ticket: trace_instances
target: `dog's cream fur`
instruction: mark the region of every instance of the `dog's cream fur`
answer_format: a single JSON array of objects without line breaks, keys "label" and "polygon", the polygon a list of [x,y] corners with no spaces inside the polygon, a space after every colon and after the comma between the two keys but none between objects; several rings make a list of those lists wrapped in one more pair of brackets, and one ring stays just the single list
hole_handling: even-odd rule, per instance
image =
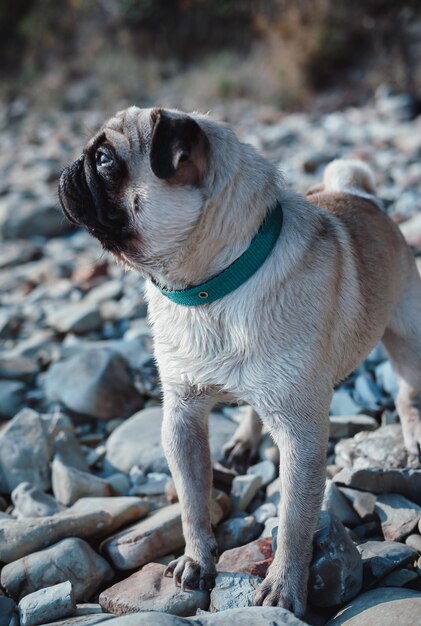
[{"label": "dog's cream fur", "polygon": [[[211,586],[215,573],[215,545],[209,513],[212,476],[207,433],[207,414],[214,403],[222,399],[247,402],[251,407],[248,424],[231,444],[243,444],[252,431],[258,437],[257,414],[269,429],[280,450],[281,497],[277,554],[256,596],[256,603],[281,605],[300,615],[304,613],[313,534],[317,523],[325,482],[325,459],[328,436],[328,413],[334,385],[352,371],[379,340],[383,339],[401,384],[397,403],[409,452],[417,456],[421,439],[421,422],[418,404],[421,387],[421,282],[411,253],[394,224],[378,209],[371,170],[359,162],[337,161],[327,167],[324,184],[313,190],[307,199],[285,189],[279,172],[250,146],[240,143],[231,130],[205,116],[192,115],[210,142],[205,173],[199,185],[186,185],[154,176],[148,161],[151,139],[151,112],[132,108],[105,124],[106,138],[128,165],[129,175],[122,193],[134,235],[118,255],[124,262],[168,288],[183,288],[205,281],[235,260],[248,246],[273,202],[280,200],[284,214],[283,228],[276,246],[262,267],[243,286],[212,304],[189,308],[172,303],[149,282],[146,290],[157,358],[164,391],[163,444],[180,499],[186,547],[185,555],[170,564],[168,570],[183,587]],[[140,198],[141,212],[132,212],[134,197]]]}]

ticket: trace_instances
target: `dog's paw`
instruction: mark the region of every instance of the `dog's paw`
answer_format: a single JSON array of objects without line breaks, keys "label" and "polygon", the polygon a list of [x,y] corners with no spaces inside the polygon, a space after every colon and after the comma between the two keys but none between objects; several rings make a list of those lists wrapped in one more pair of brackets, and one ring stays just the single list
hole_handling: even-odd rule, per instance
[{"label": "dog's paw", "polygon": [[164,573],[164,576],[172,576],[176,585],[179,585],[183,591],[190,589],[210,590],[215,586],[216,568],[213,559],[199,563],[187,555],[183,555],[169,563]]},{"label": "dog's paw", "polygon": [[418,421],[406,426],[403,431],[405,446],[407,450],[408,454],[408,466],[413,468],[417,468],[421,467],[421,422]]},{"label": "dog's paw", "polygon": [[294,613],[296,617],[303,617],[306,607],[306,588],[302,592],[302,586],[298,589],[293,589],[291,585],[284,579],[268,572],[267,576],[258,588],[254,600],[254,604],[258,606],[278,606]]},{"label": "dog's paw", "polygon": [[258,443],[257,446],[254,441],[249,438],[239,437],[234,436],[224,445],[222,452],[223,452],[223,457],[222,461],[225,466],[233,469],[240,474],[244,473],[257,454]]}]

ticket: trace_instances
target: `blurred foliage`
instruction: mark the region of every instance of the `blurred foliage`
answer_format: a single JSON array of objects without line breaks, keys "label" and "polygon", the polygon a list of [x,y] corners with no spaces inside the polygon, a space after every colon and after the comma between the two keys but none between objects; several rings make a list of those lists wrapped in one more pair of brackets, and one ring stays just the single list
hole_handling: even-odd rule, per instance
[{"label": "blurred foliage", "polygon": [[[140,92],[133,92],[133,76],[142,71],[143,82],[172,79],[190,67],[199,64],[216,74],[209,78],[219,98],[256,97],[264,92],[281,103],[301,101],[313,91],[353,82],[370,85],[386,81],[398,88],[415,92],[420,89],[421,0],[300,0],[299,0],[16,0],[0,4],[0,77],[4,85],[30,86],[44,76],[47,88],[59,91],[60,84],[95,75],[104,83],[115,84],[115,91],[126,97],[138,97]],[[208,62],[212,54],[217,61]],[[160,64],[152,67],[151,60]]]}]

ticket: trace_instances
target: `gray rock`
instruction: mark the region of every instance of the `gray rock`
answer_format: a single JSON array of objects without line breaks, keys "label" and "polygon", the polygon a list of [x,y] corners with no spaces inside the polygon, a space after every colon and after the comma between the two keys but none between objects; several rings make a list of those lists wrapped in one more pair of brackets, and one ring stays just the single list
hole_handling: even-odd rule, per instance
[{"label": "gray rock", "polygon": [[127,528],[110,538],[105,540],[101,546],[101,551],[116,568],[125,570],[137,568],[153,561],[162,556],[180,550],[184,545],[181,523],[181,505],[177,503],[154,512],[145,519]]},{"label": "gray rock", "polygon": [[36,259],[40,257],[42,253],[42,248],[39,246],[27,241],[15,241],[11,242],[2,242],[2,248],[0,252],[0,269],[3,269],[12,267],[26,263]]},{"label": "gray rock", "polygon": [[16,201],[13,198],[13,202],[9,202],[5,212],[2,216],[0,227],[4,239],[22,239],[31,238],[35,236],[52,237],[63,234],[73,228],[71,224],[63,219],[61,212],[54,201],[34,200]]},{"label": "gray rock", "polygon": [[42,490],[48,490],[50,486],[50,462],[52,454],[52,445],[44,423],[39,414],[30,409],[22,409],[0,433],[0,492],[9,493],[22,482],[29,481]]},{"label": "gray rock", "polygon": [[[102,511],[106,513],[110,516],[110,522],[104,529],[107,535],[115,532],[121,527],[139,520],[147,515],[150,509],[149,500],[136,497],[84,497],[75,502],[68,510],[68,513],[81,514],[87,514]],[[101,538],[102,534],[99,532],[97,536]]]},{"label": "gray rock", "polygon": [[368,373],[364,372],[359,374],[354,381],[354,397],[357,403],[372,410],[378,409],[381,405],[383,398],[379,388]]},{"label": "gray rock", "polygon": [[107,477],[107,481],[110,485],[114,495],[119,496],[128,496],[130,489],[130,480],[128,475],[121,472],[117,472]]},{"label": "gray rock", "polygon": [[67,581],[71,582],[76,602],[87,600],[96,592],[103,582],[112,580],[113,571],[107,562],[93,551],[91,547],[84,540],[72,537],[65,539],[50,547],[31,554],[7,565],[1,571],[1,583],[9,596],[18,601],[23,597],[41,588],[48,587]]},{"label": "gray rock", "polygon": [[233,548],[244,545],[258,538],[262,531],[263,525],[256,521],[255,517],[251,515],[247,516],[244,515],[230,518],[218,526],[215,532],[216,539],[220,553]]},{"label": "gray rock", "polygon": [[344,416],[355,415],[361,410],[361,406],[356,403],[353,399],[350,391],[344,388],[340,388],[335,391],[333,395],[329,413],[336,416]]},{"label": "gray rock", "polygon": [[[114,618],[109,622],[110,626],[190,626],[195,624],[198,626],[232,626],[233,623],[237,626],[305,626],[304,622],[295,617],[292,613],[279,607],[265,607],[258,607],[235,608],[216,613],[198,612],[197,617],[183,618],[177,617],[162,613],[153,612],[137,613],[121,617]],[[70,621],[62,624],[64,626],[71,626]],[[60,626],[57,624],[47,625],[50,626]]]},{"label": "gray rock", "polygon": [[55,457],[59,459],[61,463],[69,467],[78,469],[83,472],[90,472],[89,466],[79,441],[72,429],[71,431],[61,432],[54,436]]},{"label": "gray rock", "polygon": [[360,592],[363,580],[363,563],[360,555],[341,522],[333,515],[323,510],[320,515],[319,526],[315,533],[313,541],[313,556],[310,568],[309,585],[309,601],[314,605],[320,607],[328,607],[340,605],[348,601]]},{"label": "gray rock", "polygon": [[338,484],[348,486],[358,490],[370,492],[374,494],[391,493],[397,493],[404,496],[419,505],[421,505],[421,470],[411,469],[396,469],[376,468],[358,469],[344,468],[334,476],[333,481]]},{"label": "gray rock", "polygon": [[50,310],[47,316],[47,325],[60,333],[69,333],[84,334],[91,331],[98,330],[102,324],[102,320],[99,308],[95,302],[81,301],[82,302],[68,303],[64,306],[56,306]]},{"label": "gray rock", "polygon": [[32,593],[24,597],[19,604],[19,613],[21,622],[21,626],[37,626],[51,620],[72,616],[76,610],[76,606],[71,583],[67,581]]},{"label": "gray rock", "polygon": [[107,481],[87,472],[83,472],[75,468],[69,467],[63,464],[57,456],[54,459],[51,467],[52,471],[52,485],[54,496],[59,503],[66,506],[70,506],[79,499],[86,496],[93,496],[102,497],[111,495],[111,488]]},{"label": "gray rock", "polygon": [[77,514],[65,511],[50,517],[21,520],[0,520],[0,562],[9,563],[38,550],[49,546],[68,536],[84,538],[95,537],[107,531],[112,525],[113,521],[110,515],[102,511],[97,511],[93,513]]},{"label": "gray rock", "polygon": [[15,513],[17,513],[17,517],[44,517],[53,515],[63,509],[52,496],[47,494],[28,482],[22,482],[12,491],[11,498],[15,508]]},{"label": "gray rock", "polygon": [[387,426],[383,426],[372,432],[361,432],[357,434],[351,439],[345,439],[341,441],[335,446],[336,464],[345,467],[353,467],[357,469],[376,467],[383,467],[388,469],[405,467],[408,463],[408,455],[404,444],[401,426],[398,424],[392,424]]},{"label": "gray rock", "polygon": [[18,608],[14,601],[6,596],[0,595],[0,626],[19,626]]},{"label": "gray rock", "polygon": [[248,474],[246,475],[236,476],[232,483],[231,494],[231,498],[233,511],[245,511],[262,484],[262,479],[260,475]]},{"label": "gray rock", "polygon": [[39,371],[38,363],[33,359],[26,357],[2,356],[0,359],[0,379],[17,380],[29,383],[33,383]]},{"label": "gray rock", "polygon": [[279,523],[279,517],[276,516],[269,518],[266,520],[264,528],[260,536],[261,538],[268,537],[272,537],[273,535],[274,530],[276,534]]},{"label": "gray rock", "polygon": [[329,437],[333,439],[339,439],[345,437],[352,437],[361,431],[372,431],[378,429],[378,424],[375,418],[362,414],[355,415],[337,415],[329,417],[330,425]]},{"label": "gray rock", "polygon": [[276,469],[275,465],[271,461],[266,459],[252,466],[247,469],[247,474],[255,475],[260,476],[261,480],[261,486],[266,486],[275,479],[276,475]]},{"label": "gray rock", "polygon": [[180,587],[176,586],[171,578],[164,576],[165,566],[157,563],[149,563],[138,572],[101,593],[99,599],[100,604],[105,611],[118,615],[124,615],[138,611],[160,611],[174,615],[183,616],[195,615],[198,608],[207,609],[209,605],[209,592],[197,590],[182,591]]},{"label": "gray rock", "polygon": [[[101,543],[101,551],[116,568],[124,570],[137,568],[154,561],[162,556],[176,552],[182,548],[185,543],[181,523],[181,507],[178,502],[153,512],[145,519],[128,527]],[[221,521],[223,514],[222,508],[214,503],[211,512],[212,521],[214,525]]]},{"label": "gray rock", "polygon": [[357,546],[358,551],[360,552],[363,563],[364,573],[364,588],[370,588],[392,571],[400,567],[415,561],[418,556],[417,552],[411,547],[398,542],[384,541],[368,541]]},{"label": "gray rock", "polygon": [[325,491],[322,506],[322,511],[327,511],[333,514],[344,524],[348,526],[352,526],[361,522],[361,518],[357,514],[352,506],[333,481],[328,479],[326,483]]},{"label": "gray rock", "polygon": [[385,361],[377,366],[375,370],[376,382],[383,390],[394,398],[395,398],[398,392],[398,382],[392,368],[390,361]]},{"label": "gray rock", "polygon": [[271,502],[266,502],[257,508],[253,513],[254,516],[257,522],[264,524],[269,518],[277,517],[277,508],[275,504]]},{"label": "gray rock", "polygon": [[16,415],[20,409],[24,406],[26,394],[26,385],[20,381],[8,380],[0,380],[0,418],[6,419],[10,419]]},{"label": "gray rock", "polygon": [[395,541],[399,541],[403,539],[411,533],[416,528],[421,517],[421,507],[402,496],[397,494],[384,494],[377,497],[375,510],[380,520],[384,536],[386,540]]},{"label": "gray rock", "polygon": [[145,496],[158,495],[164,494],[166,489],[167,484],[172,480],[167,474],[155,472],[150,472],[145,478],[145,480],[138,483],[134,485],[130,491],[131,495],[141,495]]},{"label": "gray rock", "polygon": [[87,350],[69,359],[52,366],[48,372],[45,380],[47,397],[51,401],[58,401],[74,412],[102,419],[123,418],[129,416],[142,406],[143,400],[134,386],[132,377],[127,362],[118,354],[107,349]]},{"label": "gray rock", "polygon": [[327,626],[372,626],[378,624],[384,626],[414,626],[418,624],[421,611],[421,595],[415,591],[397,588],[379,588],[360,595],[349,604],[342,608],[336,616],[328,622]]},{"label": "gray rock", "polygon": [[363,521],[368,519],[366,518],[371,518],[374,512],[376,503],[376,496],[370,493],[359,491],[355,489],[343,487],[339,490],[345,497],[345,498],[351,502],[353,508]]},{"label": "gray rock", "polygon": [[407,537],[406,537],[405,541],[406,545],[407,545],[414,549],[419,553],[421,553],[421,535],[419,534],[412,534]]},{"label": "gray rock", "polygon": [[384,578],[380,581],[379,586],[382,587],[402,587],[418,579],[418,574],[416,571],[407,569],[408,568],[404,568],[393,571]]},{"label": "gray rock", "polygon": [[[161,443],[162,407],[154,407],[138,412],[113,431],[106,443],[107,451],[105,466],[110,473],[116,470],[129,473],[132,467],[137,465],[147,472],[168,472],[168,467]],[[233,434],[236,428],[236,423],[216,413],[211,413],[209,420],[210,444],[212,461],[216,461],[220,458],[223,445]]]},{"label": "gray rock", "polygon": [[210,612],[217,612],[235,608],[242,608],[252,606],[257,587],[261,583],[263,579],[256,576],[240,573],[219,572],[216,578],[215,586],[211,593],[210,608]]}]

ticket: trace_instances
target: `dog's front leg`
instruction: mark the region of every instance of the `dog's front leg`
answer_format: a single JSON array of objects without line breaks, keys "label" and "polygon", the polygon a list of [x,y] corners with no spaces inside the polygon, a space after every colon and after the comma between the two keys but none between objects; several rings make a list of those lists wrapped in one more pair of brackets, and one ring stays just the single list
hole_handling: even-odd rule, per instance
[{"label": "dog's front leg", "polygon": [[267,419],[272,435],[280,450],[280,504],[276,554],[267,574],[256,595],[255,604],[280,606],[292,611],[297,617],[302,617],[306,609],[307,589],[309,566],[312,554],[312,545],[313,535],[318,521],[325,483],[325,463],[328,434],[328,413],[326,408],[326,412],[316,412],[311,415],[295,414],[294,418],[276,414],[268,415]]},{"label": "dog's front leg", "polygon": [[182,589],[189,588],[212,589],[216,574],[215,561],[217,546],[211,527],[210,514],[210,504],[212,480],[212,470],[208,439],[208,415],[212,400],[207,396],[199,395],[191,391],[181,394],[172,390],[165,390],[164,395],[164,416],[162,428],[162,442],[181,505],[183,530],[186,543],[185,555],[170,562],[164,574],[172,575],[176,583],[181,585]]}]

